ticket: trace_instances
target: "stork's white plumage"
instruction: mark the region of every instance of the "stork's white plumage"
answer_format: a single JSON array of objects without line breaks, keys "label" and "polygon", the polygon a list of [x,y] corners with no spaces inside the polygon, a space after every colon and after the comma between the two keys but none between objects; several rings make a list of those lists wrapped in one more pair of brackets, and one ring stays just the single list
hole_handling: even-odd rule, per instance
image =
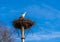
[{"label": "stork's white plumage", "polygon": [[24,18],[27,12],[25,12],[22,14],[22,15]]}]

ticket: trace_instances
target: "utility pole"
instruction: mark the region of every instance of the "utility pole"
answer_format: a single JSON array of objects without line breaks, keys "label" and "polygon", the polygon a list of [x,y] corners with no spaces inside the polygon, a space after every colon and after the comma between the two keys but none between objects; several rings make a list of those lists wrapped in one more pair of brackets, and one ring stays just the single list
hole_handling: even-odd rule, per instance
[{"label": "utility pole", "polygon": [[24,26],[22,26],[22,29],[21,36],[22,34],[21,38],[22,40],[20,41],[24,42]]}]

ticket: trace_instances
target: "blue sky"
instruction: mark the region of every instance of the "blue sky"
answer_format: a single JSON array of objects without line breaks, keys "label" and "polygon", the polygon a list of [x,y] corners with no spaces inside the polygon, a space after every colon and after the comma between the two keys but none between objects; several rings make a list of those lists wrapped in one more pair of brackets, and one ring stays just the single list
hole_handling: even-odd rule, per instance
[{"label": "blue sky", "polygon": [[[34,21],[35,23],[35,25],[30,29],[29,33],[26,38],[25,41],[26,42],[60,42],[60,0],[0,0],[0,21],[3,21],[6,25],[8,27],[12,29],[13,28],[12,23],[13,20],[20,17],[23,12],[24,14],[25,10],[27,13],[25,17],[26,18],[28,18]],[[19,42],[20,40],[19,36],[18,38],[15,39]]]}]

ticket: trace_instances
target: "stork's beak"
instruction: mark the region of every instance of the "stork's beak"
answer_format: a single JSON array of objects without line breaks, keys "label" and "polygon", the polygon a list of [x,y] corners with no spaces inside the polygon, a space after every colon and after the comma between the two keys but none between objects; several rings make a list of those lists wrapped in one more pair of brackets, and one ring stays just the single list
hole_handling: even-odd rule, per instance
[{"label": "stork's beak", "polygon": [[22,15],[23,19],[24,18],[27,12],[24,12]]}]

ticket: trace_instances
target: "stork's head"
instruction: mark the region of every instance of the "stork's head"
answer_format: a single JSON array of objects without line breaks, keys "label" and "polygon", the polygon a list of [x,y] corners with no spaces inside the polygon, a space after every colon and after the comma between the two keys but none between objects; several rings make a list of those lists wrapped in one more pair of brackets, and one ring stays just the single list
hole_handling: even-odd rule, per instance
[{"label": "stork's head", "polygon": [[23,19],[24,18],[27,12],[24,12],[22,15]]}]

